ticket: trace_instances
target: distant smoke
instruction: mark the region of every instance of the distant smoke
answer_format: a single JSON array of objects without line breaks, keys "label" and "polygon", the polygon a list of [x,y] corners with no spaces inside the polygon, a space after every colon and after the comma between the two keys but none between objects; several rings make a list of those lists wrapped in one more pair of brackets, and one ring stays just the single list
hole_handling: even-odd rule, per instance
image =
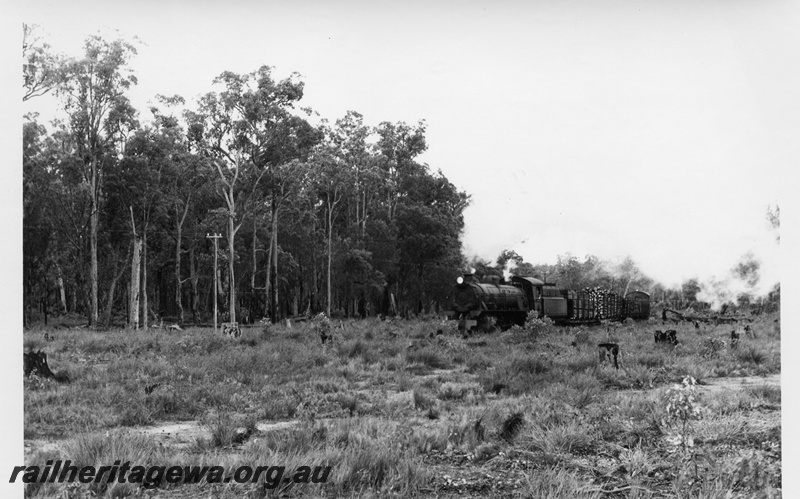
[{"label": "distant smoke", "polygon": [[[773,288],[778,281],[770,276],[766,280],[762,261],[752,253],[748,253],[742,256],[738,264],[732,268],[727,276],[721,279],[714,277],[700,283],[701,290],[697,295],[697,300],[711,304],[712,310],[718,310],[726,303],[742,304],[743,301],[755,301],[765,297]],[[769,270],[766,274],[773,274]]]}]

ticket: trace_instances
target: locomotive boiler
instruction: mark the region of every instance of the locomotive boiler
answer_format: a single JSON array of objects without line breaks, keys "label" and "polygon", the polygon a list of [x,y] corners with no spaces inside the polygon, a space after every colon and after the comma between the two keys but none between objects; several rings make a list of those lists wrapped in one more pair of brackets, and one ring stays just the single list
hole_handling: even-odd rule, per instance
[{"label": "locomotive boiler", "polygon": [[500,277],[492,276],[480,280],[473,274],[467,274],[458,278],[453,293],[453,310],[450,318],[459,320],[459,329],[468,329],[478,325],[488,325],[489,321],[493,319],[502,327],[507,327],[516,324],[524,324],[529,306],[527,298],[523,290],[517,286],[502,284]]}]

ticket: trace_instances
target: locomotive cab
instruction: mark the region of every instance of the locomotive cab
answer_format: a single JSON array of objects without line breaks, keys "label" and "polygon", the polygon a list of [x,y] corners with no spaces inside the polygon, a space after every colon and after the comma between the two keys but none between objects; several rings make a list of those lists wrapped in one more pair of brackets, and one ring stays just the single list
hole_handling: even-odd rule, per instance
[{"label": "locomotive cab", "polygon": [[532,277],[526,277],[512,276],[512,282],[523,289],[528,300],[531,305],[531,309],[536,312],[537,317],[547,316],[554,320],[567,319],[568,317],[567,300],[555,284],[547,283]]}]

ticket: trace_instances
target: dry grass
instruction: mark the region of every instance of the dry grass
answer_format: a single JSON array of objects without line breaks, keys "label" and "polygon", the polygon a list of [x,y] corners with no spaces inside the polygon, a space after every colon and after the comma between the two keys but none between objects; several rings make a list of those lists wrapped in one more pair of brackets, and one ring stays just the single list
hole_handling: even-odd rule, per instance
[{"label": "dry grass", "polygon": [[[537,323],[535,332],[521,328],[463,339],[453,334],[430,336],[444,326],[437,320],[345,322],[334,345],[322,345],[311,324],[248,330],[238,340],[214,336],[208,330],[192,329],[180,333],[56,331],[56,342],[43,342],[43,328],[25,332],[25,348],[44,348],[53,371],[69,373],[72,384],[25,380],[25,438],[43,441],[64,441],[64,446],[27,455],[29,465],[56,458],[103,465],[120,458],[143,464],[214,464],[231,470],[240,465],[281,464],[290,472],[301,466],[332,466],[328,484],[296,484],[267,491],[270,496],[384,497],[429,496],[450,497],[498,495],[513,497],[780,497],[780,387],[759,382],[740,389],[707,390],[702,384],[721,376],[759,376],[780,373],[780,331],[769,318],[753,325],[757,338],[743,338],[735,350],[720,345],[730,328],[722,327],[699,332],[690,326],[678,328],[679,346],[654,345],[652,331],[661,325],[640,323],[619,328],[613,338],[621,344],[620,369],[598,363],[596,343],[607,341],[605,327],[568,329]],[[666,390],[689,375],[698,380],[696,403],[699,416],[678,432],[664,403]],[[197,421],[207,435],[188,447],[161,446],[137,431],[140,427],[171,421]],[[190,490],[215,497],[263,497],[263,490],[254,484],[220,485],[161,485],[162,497],[186,497]],[[145,491],[131,484],[93,484],[80,490],[110,497],[142,497]],[[30,497],[59,497],[69,493],[64,485],[48,484],[27,488]],[[258,432],[257,423],[297,420],[295,427]],[[677,441],[693,444],[675,447]]]}]

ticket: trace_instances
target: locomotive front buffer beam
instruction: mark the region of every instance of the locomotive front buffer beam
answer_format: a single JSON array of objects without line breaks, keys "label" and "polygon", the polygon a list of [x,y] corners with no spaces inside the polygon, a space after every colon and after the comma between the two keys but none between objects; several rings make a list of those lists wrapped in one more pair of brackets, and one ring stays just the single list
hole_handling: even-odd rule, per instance
[{"label": "locomotive front buffer beam", "polygon": [[[482,310],[472,310],[467,313],[461,315],[458,325],[458,329],[463,332],[468,331],[475,327],[479,324],[479,319],[482,314]],[[486,308],[485,307],[482,302],[482,308]]]}]

